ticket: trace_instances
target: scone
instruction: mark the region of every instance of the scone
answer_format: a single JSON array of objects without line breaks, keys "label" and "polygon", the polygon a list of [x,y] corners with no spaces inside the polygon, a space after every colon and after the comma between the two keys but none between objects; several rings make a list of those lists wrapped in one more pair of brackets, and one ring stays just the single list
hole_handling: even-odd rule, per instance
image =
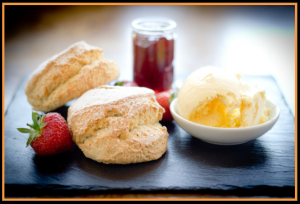
[{"label": "scone", "polygon": [[41,64],[39,68],[33,72],[28,81],[25,88],[25,92],[27,96],[28,102],[32,105],[34,110],[47,112],[55,109],[80,96],[88,90],[107,83],[118,78],[120,73],[118,65],[113,60],[104,59],[103,50],[93,46],[89,45],[83,41],[74,44],[64,51]]},{"label": "scone", "polygon": [[154,97],[154,93],[151,89],[139,87],[107,86],[104,85],[93,89],[86,92],[69,107],[68,112],[68,126],[73,138],[73,140],[82,151],[85,156],[96,161],[108,164],[124,164],[144,162],[158,159],[166,152],[168,137],[169,135],[166,128],[159,123],[165,110],[158,104]]}]

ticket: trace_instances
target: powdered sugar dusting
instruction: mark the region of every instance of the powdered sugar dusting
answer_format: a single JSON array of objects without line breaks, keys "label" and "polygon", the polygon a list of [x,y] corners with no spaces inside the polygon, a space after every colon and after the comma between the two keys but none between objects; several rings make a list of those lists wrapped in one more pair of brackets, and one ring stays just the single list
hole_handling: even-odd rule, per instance
[{"label": "powdered sugar dusting", "polygon": [[73,135],[73,139],[86,156],[100,162],[109,163],[132,163],[157,159],[166,151],[168,134],[166,127],[162,127],[159,122],[162,118],[164,110],[157,102],[154,98],[154,91],[146,88],[137,87],[101,86],[88,91],[70,106],[68,112],[68,124],[70,131]]}]

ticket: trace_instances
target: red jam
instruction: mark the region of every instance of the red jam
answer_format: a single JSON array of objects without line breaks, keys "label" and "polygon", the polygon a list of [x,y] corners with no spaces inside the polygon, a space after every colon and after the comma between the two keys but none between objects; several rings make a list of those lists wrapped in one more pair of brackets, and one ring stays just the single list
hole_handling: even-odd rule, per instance
[{"label": "red jam", "polygon": [[149,41],[148,36],[147,36],[138,33],[134,39],[134,80],[139,86],[146,87],[152,89],[157,93],[158,92],[169,90],[171,88],[173,80],[173,70],[174,48],[174,39],[168,40],[164,37],[160,37],[155,41]]},{"label": "red jam", "polygon": [[153,89],[156,93],[169,90],[171,88],[173,81],[173,70],[174,48],[174,28],[176,27],[176,23],[169,19],[138,19],[133,22],[134,33],[133,31],[133,37],[134,73],[133,71],[134,80],[139,86],[148,88]]}]

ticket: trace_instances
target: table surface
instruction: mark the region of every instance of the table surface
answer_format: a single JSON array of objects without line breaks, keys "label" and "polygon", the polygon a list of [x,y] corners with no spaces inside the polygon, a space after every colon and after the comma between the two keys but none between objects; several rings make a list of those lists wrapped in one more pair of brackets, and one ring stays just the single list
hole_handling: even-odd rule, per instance
[{"label": "table surface", "polygon": [[[154,161],[127,165],[110,165],[99,163],[85,157],[76,145],[71,151],[52,157],[38,157],[31,148],[25,148],[27,137],[15,129],[25,125],[31,118],[31,106],[28,102],[24,90],[28,76],[23,80],[5,114],[5,177],[6,197],[50,196],[49,197],[61,196],[96,195],[105,195],[115,193],[123,193],[124,195],[142,193],[149,195],[155,193],[169,193],[173,195],[188,193],[200,196],[209,195],[213,197],[231,197],[291,198],[295,197],[295,121],[280,92],[272,76],[244,76],[244,80],[249,83],[254,82],[262,84],[268,92],[268,100],[275,101],[280,110],[280,118],[274,127],[268,132],[257,139],[240,145],[228,146],[212,145],[193,137],[178,126],[175,121],[161,123],[168,128],[169,135],[167,151],[160,159]],[[67,111],[72,101],[54,111],[59,113],[67,119]]]},{"label": "table surface", "polygon": [[[146,6],[141,5],[113,6],[5,6],[5,99],[4,108],[7,109],[26,74],[36,69],[40,63],[77,41],[84,40],[88,43],[102,48],[106,58],[116,61],[120,67],[121,74],[119,79],[132,79],[132,58],[131,21],[138,17],[149,16],[161,16],[171,18],[177,22],[177,36],[175,46],[175,84],[180,85],[192,71],[203,66],[210,65],[222,67],[248,75],[270,75],[274,77],[292,118],[295,113],[295,11],[294,6],[191,6],[160,5]],[[152,198],[163,197],[206,198],[211,196],[204,194],[137,194],[130,194],[98,194],[89,196],[109,198],[148,197]],[[7,124],[5,120],[5,128]]]}]

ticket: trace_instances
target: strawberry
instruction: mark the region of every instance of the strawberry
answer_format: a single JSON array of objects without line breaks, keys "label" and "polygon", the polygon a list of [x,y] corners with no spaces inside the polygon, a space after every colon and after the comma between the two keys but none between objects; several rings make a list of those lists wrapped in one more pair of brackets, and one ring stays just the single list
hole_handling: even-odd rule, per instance
[{"label": "strawberry", "polygon": [[27,124],[31,129],[25,128],[17,128],[20,132],[25,133],[30,133],[29,137],[27,141],[26,148],[30,144],[33,149],[37,155],[43,156],[47,156],[54,155],[68,151],[72,149],[73,145],[72,137],[70,133],[65,119],[58,113],[50,113],[39,115],[38,113],[32,112],[33,125]]},{"label": "strawberry", "polygon": [[138,86],[136,82],[132,81],[128,81],[124,80],[126,81],[120,81],[115,83],[114,85],[117,86],[132,86],[137,87]]},{"label": "strawberry", "polygon": [[174,98],[175,96],[175,94],[173,92],[172,94],[168,91],[163,91],[165,92],[161,92],[157,94],[156,95],[156,99],[159,104],[165,109],[165,113],[163,115],[162,121],[167,122],[173,121],[173,118],[170,111],[170,104]]}]

